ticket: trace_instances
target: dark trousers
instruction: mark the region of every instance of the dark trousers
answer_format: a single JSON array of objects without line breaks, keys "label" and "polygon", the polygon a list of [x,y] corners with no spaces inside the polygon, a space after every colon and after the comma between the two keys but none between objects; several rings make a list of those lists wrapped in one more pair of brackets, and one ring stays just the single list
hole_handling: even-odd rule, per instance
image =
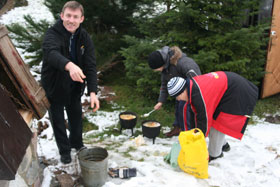
[{"label": "dark trousers", "polygon": [[[82,111],[81,100],[80,96],[76,94],[77,95],[72,95],[69,103],[68,104],[64,104],[52,103],[50,99],[50,101],[51,105],[49,111],[50,120],[53,128],[54,134],[59,151],[60,155],[70,154],[71,148],[75,148],[78,149],[82,147],[83,146],[82,135],[82,129],[83,131],[82,122]],[[68,137],[66,131],[65,121],[64,114],[64,110],[65,108],[68,118],[68,130],[70,131],[69,138]]]},{"label": "dark trousers", "polygon": [[184,130],[185,129],[184,124],[184,106],[186,102],[185,101],[181,101],[180,99],[180,101],[176,100],[175,105],[175,119],[173,125],[174,127],[177,126],[181,128],[181,130]]}]

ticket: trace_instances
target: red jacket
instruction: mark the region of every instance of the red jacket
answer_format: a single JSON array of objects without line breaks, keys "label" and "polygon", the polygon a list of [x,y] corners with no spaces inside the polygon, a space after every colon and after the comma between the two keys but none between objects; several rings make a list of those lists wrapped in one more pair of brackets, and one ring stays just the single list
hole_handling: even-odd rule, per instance
[{"label": "red jacket", "polygon": [[[190,80],[187,87],[189,100],[184,109],[184,113],[185,129],[189,129],[186,127],[196,128],[200,128],[207,137],[211,127],[212,127],[225,134],[241,140],[248,122],[247,115],[251,115],[258,98],[258,88],[251,82],[237,74],[232,72],[212,72],[210,73],[194,77]],[[191,112],[187,114],[187,109],[188,103],[191,107]]]}]

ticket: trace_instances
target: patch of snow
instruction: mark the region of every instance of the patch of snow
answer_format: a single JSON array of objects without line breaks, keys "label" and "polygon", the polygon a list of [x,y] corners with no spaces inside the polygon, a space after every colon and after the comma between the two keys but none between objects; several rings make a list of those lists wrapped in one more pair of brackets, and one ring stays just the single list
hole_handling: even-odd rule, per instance
[{"label": "patch of snow", "polygon": [[[163,186],[169,187],[174,186],[183,186],[202,187],[209,186],[232,187],[245,187],[260,186],[264,187],[279,186],[280,182],[280,124],[272,124],[265,121],[254,116],[254,120],[259,122],[254,125],[248,125],[242,141],[229,137],[227,139],[231,147],[229,152],[224,153],[224,157],[211,162],[208,169],[209,175],[209,179],[198,179],[184,172],[177,168],[173,168],[163,160],[164,156],[169,153],[173,143],[178,142],[178,137],[166,138],[156,138],[154,145],[152,139],[144,137],[141,145],[137,144],[135,138],[131,136],[131,130],[123,130],[122,134],[109,136],[106,132],[108,127],[116,126],[118,122],[118,115],[123,109],[115,104],[117,110],[113,112],[106,112],[101,109],[94,114],[87,112],[85,115],[90,121],[98,126],[98,130],[92,131],[84,134],[85,139],[89,139],[91,143],[85,144],[90,148],[95,146],[104,147],[108,150],[109,156],[108,163],[108,167],[120,167],[125,166],[137,169],[137,176],[129,179],[108,178],[103,187],[114,187],[118,186],[127,187],[135,187],[142,186],[144,187]],[[38,156],[43,156],[47,159],[56,161],[58,165],[50,165],[44,169],[44,179],[42,183],[42,187],[49,187],[53,176],[56,169],[61,169],[70,174],[75,173],[80,171],[76,151],[72,150],[71,155],[73,160],[71,164],[64,165],[60,162],[60,158],[51,126],[42,132],[38,139]],[[0,23],[4,24],[19,23],[24,25],[23,15],[30,15],[37,20],[46,19],[52,23],[53,17],[43,3],[44,0],[28,0],[29,5],[25,7],[19,7],[11,10],[0,18]],[[91,134],[96,134],[101,132],[105,133],[104,137],[91,138]],[[49,121],[47,113],[41,121]],[[82,100],[88,100],[88,97],[83,96]],[[161,130],[167,131],[168,127]],[[136,129],[141,131],[141,127]],[[40,69],[40,67],[35,68]]]}]

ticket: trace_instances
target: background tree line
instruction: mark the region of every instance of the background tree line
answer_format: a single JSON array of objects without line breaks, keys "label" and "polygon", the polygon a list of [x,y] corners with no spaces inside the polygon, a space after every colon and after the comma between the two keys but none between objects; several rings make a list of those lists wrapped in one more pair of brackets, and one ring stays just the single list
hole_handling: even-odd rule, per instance
[{"label": "background tree line", "polygon": [[[203,73],[222,70],[235,72],[254,82],[256,85],[260,85],[264,72],[264,65],[266,61],[266,50],[270,20],[259,21],[255,18],[258,13],[261,0],[207,0],[203,1],[191,0],[141,0],[137,1],[125,0],[97,0],[93,1],[81,0],[77,0],[82,3],[85,9],[85,20],[83,25],[89,32],[95,44],[98,66],[110,63],[118,58],[124,63],[127,83],[134,87],[136,92],[150,98],[156,98],[158,94],[158,88],[160,84],[160,76],[149,69],[147,62],[147,57],[152,51],[160,48],[166,45],[173,46],[179,46],[187,55],[195,60],[199,65]],[[42,59],[41,43],[46,29],[52,24],[45,21],[35,23],[30,16],[26,16],[27,27],[16,25],[10,26],[9,30],[14,33],[15,40],[21,41],[19,47],[32,54],[30,64],[31,65],[40,63]],[[53,14],[55,18],[58,18],[62,7],[66,0],[45,0],[45,4]]]}]

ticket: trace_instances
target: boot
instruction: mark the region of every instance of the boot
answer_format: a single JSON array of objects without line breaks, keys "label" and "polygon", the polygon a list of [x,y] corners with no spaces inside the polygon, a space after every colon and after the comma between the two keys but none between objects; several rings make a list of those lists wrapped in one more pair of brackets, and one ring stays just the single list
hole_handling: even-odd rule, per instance
[{"label": "boot", "polygon": [[174,126],[174,128],[169,132],[165,134],[167,137],[178,136],[179,135],[181,131],[180,127],[176,126]]},{"label": "boot", "polygon": [[61,155],[61,159],[60,159],[63,164],[67,164],[71,163],[72,159],[71,160],[71,155],[69,154],[63,154],[65,155]]},{"label": "boot", "polygon": [[213,157],[209,155],[209,162],[218,158],[224,157],[223,156],[223,151],[219,156],[215,157]]},{"label": "boot", "polygon": [[227,152],[230,151],[230,146],[227,142],[224,146],[223,144],[222,150],[223,152]]}]

